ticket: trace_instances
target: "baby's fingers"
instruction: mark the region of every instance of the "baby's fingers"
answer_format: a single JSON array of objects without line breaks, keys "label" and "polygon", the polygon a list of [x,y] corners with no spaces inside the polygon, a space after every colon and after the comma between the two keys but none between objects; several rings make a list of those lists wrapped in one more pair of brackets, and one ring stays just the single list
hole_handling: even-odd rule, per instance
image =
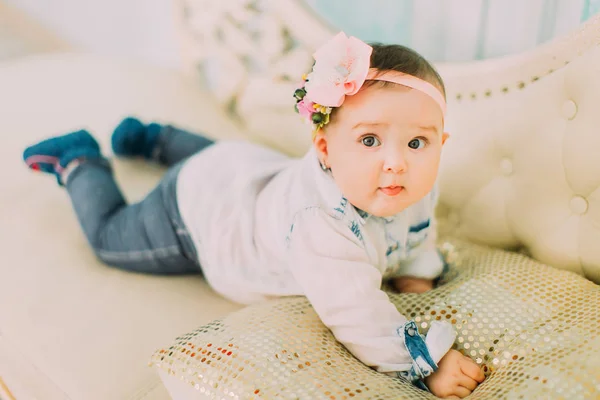
[{"label": "baby's fingers", "polygon": [[460,367],[462,372],[466,375],[474,380],[479,383],[483,382],[485,378],[484,374],[480,367],[469,358],[465,356],[463,360],[460,361]]},{"label": "baby's fingers", "polygon": [[458,384],[463,387],[471,391],[475,390],[478,385],[478,382],[473,379],[465,374],[461,374],[461,375],[458,379]]},{"label": "baby's fingers", "polygon": [[453,391],[455,395],[462,399],[470,395],[472,391],[462,386],[457,386]]}]

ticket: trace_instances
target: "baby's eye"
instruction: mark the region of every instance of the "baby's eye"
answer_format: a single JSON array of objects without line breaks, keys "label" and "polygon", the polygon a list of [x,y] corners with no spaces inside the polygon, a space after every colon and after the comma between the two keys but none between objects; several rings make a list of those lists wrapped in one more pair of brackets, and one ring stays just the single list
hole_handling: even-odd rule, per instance
[{"label": "baby's eye", "polygon": [[426,146],[428,144],[427,143],[426,139],[422,138],[415,138],[411,140],[408,145],[411,149],[420,149]]},{"label": "baby's eye", "polygon": [[370,136],[366,136],[361,139],[362,144],[367,147],[375,147],[381,145],[381,143],[377,137],[370,135]]}]

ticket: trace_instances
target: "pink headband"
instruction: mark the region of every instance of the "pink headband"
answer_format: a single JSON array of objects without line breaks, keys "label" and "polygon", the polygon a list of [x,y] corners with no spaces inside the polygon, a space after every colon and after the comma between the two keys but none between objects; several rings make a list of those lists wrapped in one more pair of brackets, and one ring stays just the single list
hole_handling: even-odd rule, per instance
[{"label": "pink headband", "polygon": [[439,106],[442,111],[444,118],[446,114],[446,103],[443,95],[437,88],[428,82],[414,76],[391,70],[382,72],[374,68],[370,68],[366,80],[376,80],[390,82],[412,88],[418,90],[431,97]]},{"label": "pink headband", "polygon": [[364,84],[365,80],[375,80],[391,82],[418,90],[432,98],[439,106],[445,118],[446,111],[446,103],[440,90],[428,82],[414,76],[395,71],[381,71],[370,67],[371,46],[354,37],[348,37],[341,32],[321,47],[314,54],[315,62],[312,72],[303,78],[302,84],[294,93],[296,100],[296,111],[309,122],[313,124],[313,134],[329,122],[330,115],[333,107],[338,107],[342,105],[346,96],[356,94]]}]

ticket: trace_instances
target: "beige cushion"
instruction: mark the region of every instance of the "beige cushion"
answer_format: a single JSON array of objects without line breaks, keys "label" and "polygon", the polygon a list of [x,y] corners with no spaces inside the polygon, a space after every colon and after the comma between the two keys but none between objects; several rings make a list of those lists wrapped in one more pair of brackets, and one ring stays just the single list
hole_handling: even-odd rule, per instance
[{"label": "beige cushion", "polygon": [[[96,260],[79,228],[66,193],[57,186],[54,178],[30,172],[21,160],[22,149],[38,140],[82,127],[89,128],[100,140],[104,150],[109,153],[109,133],[122,117],[132,114],[146,120],[170,121],[191,130],[206,131],[216,136],[236,133],[239,129],[226,119],[194,82],[168,71],[125,62],[80,55],[57,55],[31,58],[0,65],[0,178],[2,182],[2,206],[0,210],[0,233],[3,259],[0,266],[0,377],[17,399],[168,399],[155,371],[147,367],[148,357],[155,349],[176,335],[239,308],[212,292],[200,277],[156,277],[127,273],[106,267]],[[129,199],[137,200],[152,187],[163,171],[159,168],[133,162],[116,162],[117,176]]]},{"label": "beige cushion", "polygon": [[[451,240],[444,248],[451,270],[444,278],[442,286],[424,294],[391,294],[390,298],[403,314],[415,320],[423,333],[427,332],[433,320],[449,321],[457,333],[455,348],[476,361],[486,373],[487,379],[475,392],[476,399],[592,399],[599,395],[600,359],[596,356],[600,350],[600,287],[577,275],[545,266],[521,255]],[[153,361],[174,399],[278,398],[309,399],[375,399],[386,400],[435,398],[407,383],[376,372],[358,361],[338,342],[324,325],[305,298],[295,297],[249,307],[176,338],[154,353]]]}]

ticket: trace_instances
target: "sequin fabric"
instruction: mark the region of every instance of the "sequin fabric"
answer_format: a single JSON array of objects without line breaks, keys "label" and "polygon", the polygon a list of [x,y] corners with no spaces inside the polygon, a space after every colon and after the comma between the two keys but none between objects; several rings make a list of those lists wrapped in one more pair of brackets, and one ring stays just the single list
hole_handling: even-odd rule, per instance
[{"label": "sequin fabric", "polygon": [[[488,378],[472,395],[470,399],[600,399],[600,286],[572,273],[545,266],[521,254],[482,247],[456,240],[448,240],[441,247],[450,267],[435,290],[421,295],[390,293],[390,298],[402,313],[416,322],[422,333],[426,333],[433,320],[447,320],[456,328],[457,336],[454,348],[478,362]],[[417,388],[406,381],[375,372],[358,361],[338,342],[321,322],[305,298],[292,297],[249,307],[179,337],[170,345],[156,351],[150,364],[163,370],[208,399],[315,399],[334,400],[367,399],[436,399],[433,395]]]}]

